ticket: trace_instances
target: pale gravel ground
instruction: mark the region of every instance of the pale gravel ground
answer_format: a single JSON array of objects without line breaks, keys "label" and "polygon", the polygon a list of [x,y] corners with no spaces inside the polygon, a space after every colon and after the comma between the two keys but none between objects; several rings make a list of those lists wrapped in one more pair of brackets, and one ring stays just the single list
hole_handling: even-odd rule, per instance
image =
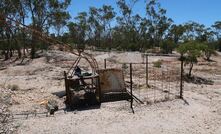
[{"label": "pale gravel ground", "polygon": [[[99,109],[69,112],[65,113],[61,110],[51,117],[40,116],[14,120],[14,125],[19,126],[17,133],[24,134],[52,134],[58,134],[62,133],[66,134],[81,134],[95,133],[99,134],[108,133],[124,133],[135,134],[133,133],[144,134],[151,133],[158,134],[162,133],[175,134],[179,133],[208,134],[221,134],[221,77],[219,68],[221,64],[220,56],[214,59],[219,62],[211,65],[201,65],[194,68],[197,69],[207,69],[212,72],[204,72],[194,71],[195,74],[215,80],[215,85],[203,85],[185,84],[185,88],[184,97],[189,104],[187,104],[182,100],[176,100],[150,105],[143,105],[135,104],[134,107],[135,114],[131,114],[129,106],[129,102],[124,101],[111,103],[103,103]],[[9,108],[13,113],[28,112],[34,111],[41,112],[45,112],[45,108],[38,103],[43,100],[52,98],[58,101],[60,107],[63,107],[63,99],[59,99],[50,93],[64,90],[64,85],[63,80],[61,80],[63,73],[68,68],[63,68],[64,64],[53,63],[53,58],[50,64],[46,62],[45,58],[35,59],[31,64],[23,66],[10,66],[8,69],[0,71],[0,85],[17,84],[21,88],[17,91],[14,91],[13,97],[13,105]],[[102,68],[103,64],[103,58],[111,57],[109,56],[112,55],[125,62],[133,58],[133,53],[109,54],[103,53],[100,56],[96,53],[99,64]],[[66,59],[76,58],[69,54],[64,54],[69,55],[64,58]],[[160,58],[151,57],[149,61],[155,61]],[[133,60],[142,60],[142,57],[138,57]],[[167,60],[172,60],[168,56]],[[60,51],[59,53],[60,57],[62,54]],[[122,57],[130,57],[125,59]],[[60,58],[56,58],[57,61]]]}]

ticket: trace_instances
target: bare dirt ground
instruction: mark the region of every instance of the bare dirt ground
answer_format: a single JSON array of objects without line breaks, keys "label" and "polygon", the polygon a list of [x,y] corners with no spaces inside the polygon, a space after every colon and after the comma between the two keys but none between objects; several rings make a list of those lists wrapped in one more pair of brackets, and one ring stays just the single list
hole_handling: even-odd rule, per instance
[{"label": "bare dirt ground", "polygon": [[[10,123],[10,127],[8,133],[34,134],[45,133],[51,134],[70,133],[96,133],[100,134],[107,133],[152,133],[158,134],[163,133],[173,134],[182,133],[205,134],[221,134],[221,56],[218,55],[212,58],[215,62],[207,62],[201,59],[197,66],[194,66],[193,74],[214,81],[213,85],[185,83],[184,88],[184,100],[177,99],[170,101],[147,105],[134,104],[134,115],[131,111],[129,102],[125,101],[106,103],[101,104],[100,108],[96,108],[87,110],[66,112],[62,109],[65,109],[64,103],[64,98],[57,97],[54,93],[64,91],[63,71],[67,71],[76,58],[74,55],[58,51],[50,51],[41,55],[41,58],[31,60],[25,59],[21,65],[21,60],[13,61],[0,61],[0,82],[1,100],[10,96],[10,100],[6,102],[1,101],[0,110],[3,110],[3,103],[14,117],[13,122]],[[129,62],[133,61],[140,62],[144,61],[142,55],[136,52],[132,53],[118,53],[92,52],[98,61],[100,68],[103,68],[103,59],[106,58],[114,62]],[[46,111],[45,106],[41,105],[42,101],[52,99],[58,101],[59,110],[55,115],[46,117]],[[89,71],[89,66],[86,61],[82,61],[82,68]],[[149,62],[157,61],[159,57],[154,57],[150,57]],[[161,57],[166,61],[176,60],[170,57]],[[24,115],[19,115],[22,113],[33,113],[28,116]],[[178,67],[179,63],[170,66]],[[114,64],[108,65],[112,67],[118,66]],[[137,71],[136,73],[145,73]],[[140,84],[146,84],[145,81]]]}]

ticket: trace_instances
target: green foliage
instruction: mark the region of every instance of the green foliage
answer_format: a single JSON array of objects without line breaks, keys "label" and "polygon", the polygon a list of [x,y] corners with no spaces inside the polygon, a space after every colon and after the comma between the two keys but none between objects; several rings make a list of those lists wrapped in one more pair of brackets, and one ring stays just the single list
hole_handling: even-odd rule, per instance
[{"label": "green foliage", "polygon": [[[49,29],[53,27],[57,32],[58,30],[58,36],[61,29],[65,26],[67,21],[70,17],[69,13],[66,10],[71,1],[69,0],[62,1],[56,0],[23,0],[19,1],[11,0],[1,0],[0,3],[1,14],[0,27],[0,40],[3,39],[6,45],[1,48],[5,56],[5,60],[6,60],[13,56],[14,49],[18,54],[18,58],[21,58],[21,51],[23,48],[23,54],[25,57],[25,49],[31,48],[31,57],[33,58],[35,57],[35,53],[38,49],[42,49],[46,48],[47,44],[43,43],[40,44],[42,37],[37,36],[32,32],[25,33],[21,29],[18,24],[20,23],[24,24],[29,21],[29,26],[34,29],[45,34],[48,34]],[[5,18],[7,17],[11,18],[16,21],[16,23],[10,20]],[[31,40],[31,43],[28,41]]]},{"label": "green foliage", "polygon": [[193,66],[194,63],[195,65],[198,61],[197,58],[201,56],[204,49],[205,49],[205,45],[201,43],[194,41],[189,41],[191,42],[187,42],[183,44],[179,44],[181,45],[177,48],[177,50],[181,55],[181,59],[184,60],[186,66],[188,63],[190,66],[188,77],[189,76],[190,78],[192,70]]},{"label": "green foliage", "polygon": [[217,21],[213,24],[215,25],[212,25],[212,28],[214,28],[214,32],[217,38],[217,40],[220,40],[221,38],[221,21]]},{"label": "green foliage", "polygon": [[53,14],[53,18],[51,23],[57,32],[58,37],[61,33],[61,29],[66,25],[67,25],[67,20],[69,20],[71,18],[69,13],[65,11],[63,11],[59,9],[55,10],[52,14]]},{"label": "green foliage", "polygon": [[161,68],[162,64],[162,60],[158,60],[158,61],[153,62],[153,66],[157,68]]},{"label": "green foliage", "polygon": [[217,45],[216,46],[221,53],[221,40],[220,38],[217,42]]},{"label": "green foliage", "polygon": [[163,49],[160,51],[163,51],[161,52],[165,54],[172,53],[173,49],[176,47],[175,43],[171,40],[164,40],[166,41],[162,41],[160,44],[160,48]]},{"label": "green foliage", "polygon": [[181,40],[183,35],[184,34],[186,29],[185,28],[183,25],[177,25],[173,24],[169,30],[169,37],[173,40],[175,44],[178,44],[179,40]]},{"label": "green foliage", "polygon": [[[17,19],[21,23],[25,23],[30,22],[29,26],[45,34],[49,34],[49,31],[54,33],[50,33],[52,38],[55,38],[65,43],[69,43],[76,48],[83,49],[90,47],[90,48],[111,50],[111,49],[120,50],[139,51],[144,52],[149,49],[161,48],[161,52],[166,54],[171,53],[173,49],[177,47],[182,42],[188,42],[181,45],[177,50],[184,55],[186,59],[186,63],[197,63],[197,58],[203,51],[208,61],[216,48],[221,51],[221,21],[215,22],[210,29],[202,24],[191,21],[180,25],[173,24],[173,20],[166,15],[166,10],[161,5],[159,0],[150,0],[145,2],[146,7],[145,11],[146,15],[142,16],[133,12],[133,8],[138,0],[117,0],[116,4],[119,9],[115,10],[111,5],[104,5],[100,7],[90,7],[88,11],[84,11],[77,14],[77,16],[72,16],[74,21],[67,22],[71,17],[67,11],[67,8],[72,0],[26,0],[22,1],[8,0],[0,0],[0,6],[3,15],[6,16]],[[47,49],[48,44],[40,40],[36,37],[31,32],[27,34],[7,19],[3,18],[0,23],[0,49],[6,60],[9,59],[15,50],[21,55],[21,51],[27,49],[31,49],[31,53],[33,58],[36,51],[40,49]],[[4,22],[12,24],[15,27],[7,27]],[[62,34],[62,29],[66,26],[69,29]],[[119,10],[119,14],[115,12]],[[160,51],[152,51],[156,53]],[[24,55],[25,57],[25,51],[23,51]]]},{"label": "green foliage", "polygon": [[167,17],[166,15],[166,11],[165,9],[161,7],[160,3],[156,0],[151,0],[147,2],[146,7],[146,11],[147,15],[150,19],[148,20],[149,24],[149,32],[151,36],[148,38],[153,38],[151,39],[155,41],[153,42],[153,47],[159,47],[160,45],[160,43],[165,35],[166,35],[166,33],[173,22],[173,20],[172,19]]},{"label": "green foliage", "polygon": [[215,55],[216,53],[215,48],[215,44],[213,43],[204,43],[203,50],[205,56],[207,61],[208,61],[212,60],[210,59],[212,55]]},{"label": "green foliage", "polygon": [[186,42],[184,43],[179,45],[178,49],[177,49],[179,53],[183,54],[187,54],[186,53],[190,55],[196,55],[197,57],[200,56],[202,49],[203,51],[204,45],[205,44],[195,41],[188,41],[190,42]]}]

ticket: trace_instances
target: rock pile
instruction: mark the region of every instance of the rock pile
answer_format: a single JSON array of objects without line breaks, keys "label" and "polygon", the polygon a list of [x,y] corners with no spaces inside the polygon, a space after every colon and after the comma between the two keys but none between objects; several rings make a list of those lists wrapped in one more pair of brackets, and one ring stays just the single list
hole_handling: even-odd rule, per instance
[{"label": "rock pile", "polygon": [[12,91],[3,89],[0,88],[0,94],[1,92],[0,97],[0,133],[2,134],[6,133],[7,134],[13,133],[14,131],[13,125],[12,122],[11,114],[8,108],[12,103],[11,98]]}]

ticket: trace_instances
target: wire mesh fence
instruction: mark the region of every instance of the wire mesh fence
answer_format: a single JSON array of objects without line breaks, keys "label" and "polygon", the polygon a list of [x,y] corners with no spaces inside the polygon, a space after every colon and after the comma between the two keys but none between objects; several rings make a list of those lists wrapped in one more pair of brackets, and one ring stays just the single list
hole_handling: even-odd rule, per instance
[{"label": "wire mesh fence", "polygon": [[180,96],[180,87],[181,75],[180,62],[177,57],[159,56],[147,56],[148,59],[144,60],[140,62],[128,63],[124,63],[116,61],[110,60],[106,60],[104,65],[108,68],[121,68],[123,71],[125,83],[127,88],[129,89],[130,87],[130,64],[132,64],[132,80],[133,94],[145,103],[149,104],[154,103],[170,100],[181,97]]}]

